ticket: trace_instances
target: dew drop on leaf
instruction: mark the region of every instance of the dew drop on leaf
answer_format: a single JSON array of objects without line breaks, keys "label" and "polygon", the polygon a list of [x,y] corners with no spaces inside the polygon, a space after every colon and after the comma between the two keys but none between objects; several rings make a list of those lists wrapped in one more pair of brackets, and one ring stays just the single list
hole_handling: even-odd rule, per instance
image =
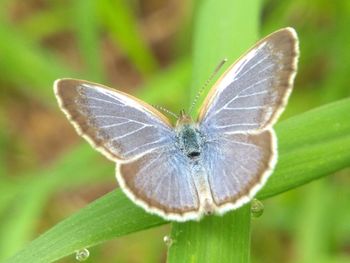
[{"label": "dew drop on leaf", "polygon": [[170,236],[166,235],[167,236],[164,236],[163,240],[165,244],[168,248],[173,244],[173,240]]},{"label": "dew drop on leaf", "polygon": [[80,262],[87,260],[90,254],[89,250],[85,248],[81,249],[76,251],[76,260],[78,260]]},{"label": "dew drop on leaf", "polygon": [[263,214],[264,210],[264,206],[262,202],[257,199],[253,199],[251,203],[251,213],[252,217],[257,218],[261,216]]}]

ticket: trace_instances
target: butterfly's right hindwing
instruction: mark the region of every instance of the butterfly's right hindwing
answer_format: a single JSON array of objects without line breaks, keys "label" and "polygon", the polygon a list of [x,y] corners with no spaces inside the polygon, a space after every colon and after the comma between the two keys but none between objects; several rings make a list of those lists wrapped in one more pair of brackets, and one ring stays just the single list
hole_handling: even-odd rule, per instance
[{"label": "butterfly's right hindwing", "polygon": [[231,134],[223,135],[211,142],[206,144],[203,154],[203,161],[205,168],[208,172],[208,179],[211,190],[213,200],[217,208],[217,213],[223,213],[229,210],[237,208],[250,201],[251,199],[264,184],[271,173],[276,163],[276,140],[273,130],[266,130],[259,134]]}]

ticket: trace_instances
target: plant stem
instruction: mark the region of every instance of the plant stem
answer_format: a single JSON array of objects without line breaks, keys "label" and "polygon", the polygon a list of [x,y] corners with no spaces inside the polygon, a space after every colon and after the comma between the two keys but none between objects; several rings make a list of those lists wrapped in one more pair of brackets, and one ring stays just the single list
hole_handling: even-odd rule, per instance
[{"label": "plant stem", "polygon": [[170,250],[169,248],[168,263],[179,262],[199,262],[203,263],[220,262],[249,262],[250,242],[250,205],[246,205],[238,210],[227,214],[221,217],[217,216],[213,216],[207,217],[199,222],[173,223],[171,238],[173,243]]}]

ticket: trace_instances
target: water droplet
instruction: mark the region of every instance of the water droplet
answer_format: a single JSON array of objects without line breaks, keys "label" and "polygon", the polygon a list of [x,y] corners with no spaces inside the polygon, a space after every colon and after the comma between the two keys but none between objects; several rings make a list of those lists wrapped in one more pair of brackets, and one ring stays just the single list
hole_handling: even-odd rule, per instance
[{"label": "water droplet", "polygon": [[173,244],[173,240],[170,236],[166,235],[167,236],[164,236],[163,240],[165,244],[168,248]]},{"label": "water droplet", "polygon": [[89,250],[85,248],[81,249],[76,251],[76,260],[77,260],[81,262],[87,260],[90,254]]},{"label": "water droplet", "polygon": [[262,202],[257,199],[253,199],[251,203],[251,213],[252,217],[257,218],[261,216],[263,214],[264,210],[264,206]]}]

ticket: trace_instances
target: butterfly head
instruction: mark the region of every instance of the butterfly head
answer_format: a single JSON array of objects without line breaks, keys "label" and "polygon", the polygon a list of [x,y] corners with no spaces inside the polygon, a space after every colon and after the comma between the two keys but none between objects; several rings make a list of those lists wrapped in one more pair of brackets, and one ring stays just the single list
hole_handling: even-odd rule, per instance
[{"label": "butterfly head", "polygon": [[184,125],[185,124],[192,124],[194,123],[193,120],[190,115],[189,115],[184,111],[186,110],[181,110],[179,115],[178,118],[176,125],[177,127],[180,126]]}]

